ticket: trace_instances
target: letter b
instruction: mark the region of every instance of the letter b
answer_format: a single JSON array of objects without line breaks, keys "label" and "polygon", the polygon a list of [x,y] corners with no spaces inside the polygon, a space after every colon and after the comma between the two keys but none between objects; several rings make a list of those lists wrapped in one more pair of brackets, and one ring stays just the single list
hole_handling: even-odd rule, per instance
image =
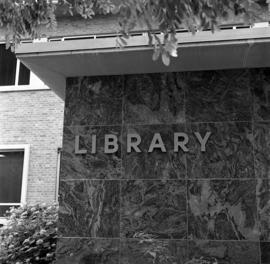
[{"label": "letter b", "polygon": [[104,152],[109,154],[117,152],[119,145],[118,147],[117,137],[116,135],[110,134],[106,134],[105,137],[104,148]]}]

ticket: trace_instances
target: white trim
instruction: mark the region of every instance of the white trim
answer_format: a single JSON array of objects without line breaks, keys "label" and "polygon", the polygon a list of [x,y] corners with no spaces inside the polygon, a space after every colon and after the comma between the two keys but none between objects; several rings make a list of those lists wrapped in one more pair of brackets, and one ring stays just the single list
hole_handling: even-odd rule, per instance
[{"label": "white trim", "polygon": [[30,145],[28,144],[19,144],[17,145],[0,145],[0,151],[3,152],[23,151],[24,151],[23,170],[22,175],[22,179],[21,194],[20,203],[0,203],[0,205],[4,206],[7,205],[7,206],[20,205],[26,204],[27,194],[27,189],[28,175],[29,167],[30,149]]},{"label": "white trim", "polygon": [[22,181],[21,198],[21,202],[22,204],[26,204],[27,194],[27,187],[28,177],[29,165],[30,149],[30,145],[25,145],[24,152],[24,157],[23,170]]},{"label": "white trim", "polygon": [[21,203],[0,203],[0,206],[16,206],[21,205]]},{"label": "white trim", "polygon": [[16,65],[15,80],[15,86],[18,85],[19,81],[19,76],[20,68],[20,64],[21,64],[19,59],[17,59],[16,61]]},{"label": "white trim", "polygon": [[[44,84],[41,84],[37,86],[29,84],[30,85],[16,85],[4,86],[0,86],[0,92],[4,92],[27,91],[44,90],[50,90],[50,88]],[[30,81],[31,83],[31,80]]]},{"label": "white trim", "polygon": [[59,193],[59,187],[60,175],[60,171],[61,155],[61,148],[58,148],[57,155],[57,174],[56,181],[55,196],[55,202],[58,203]]}]

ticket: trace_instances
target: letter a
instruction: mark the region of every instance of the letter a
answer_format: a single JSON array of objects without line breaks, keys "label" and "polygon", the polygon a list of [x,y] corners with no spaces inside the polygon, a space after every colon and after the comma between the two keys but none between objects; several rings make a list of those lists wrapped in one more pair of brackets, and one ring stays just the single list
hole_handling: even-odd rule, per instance
[{"label": "letter a", "polygon": [[148,151],[149,152],[154,152],[152,151],[156,148],[160,148],[162,152],[166,152],[166,150],[160,134],[161,133],[155,133],[154,135]]}]

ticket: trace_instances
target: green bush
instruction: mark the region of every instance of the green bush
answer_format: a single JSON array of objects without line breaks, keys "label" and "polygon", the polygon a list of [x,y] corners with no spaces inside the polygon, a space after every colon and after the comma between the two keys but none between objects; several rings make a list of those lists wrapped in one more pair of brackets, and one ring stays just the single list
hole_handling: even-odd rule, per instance
[{"label": "green bush", "polygon": [[42,205],[24,206],[17,208],[11,208],[7,213],[7,225],[1,228],[0,229],[0,263],[5,264],[23,264],[27,263],[32,264],[41,264],[53,263],[55,259],[55,254],[57,234],[57,227],[58,207],[55,205],[48,206],[42,203]]}]

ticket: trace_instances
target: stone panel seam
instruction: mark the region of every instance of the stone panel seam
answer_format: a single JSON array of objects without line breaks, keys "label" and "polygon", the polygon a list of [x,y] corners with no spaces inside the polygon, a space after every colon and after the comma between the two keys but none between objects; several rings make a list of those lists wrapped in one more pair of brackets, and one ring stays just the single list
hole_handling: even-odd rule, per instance
[{"label": "stone panel seam", "polygon": [[[111,179],[93,178],[77,178],[73,179],[63,179],[59,180],[62,182],[75,181],[81,181],[96,180],[115,181],[135,181],[139,180],[144,181],[150,181],[155,180],[164,181],[164,179],[159,178],[150,178],[152,179],[146,178],[139,178],[133,179],[135,178],[125,179]],[[232,181],[243,181],[258,180],[255,178],[187,178],[189,179],[183,178],[176,178],[174,179],[165,179],[167,181],[178,181],[176,180],[183,181],[187,181],[204,180],[207,181],[205,180],[213,181],[211,180]]]},{"label": "stone panel seam", "polygon": [[[252,146],[253,154],[253,161],[254,177],[256,180],[255,190],[256,208],[256,213],[259,232],[259,243],[258,247],[259,257],[259,263],[262,264],[262,260],[261,243],[261,221],[259,215],[258,201],[257,192],[258,179],[256,174],[255,157],[255,131],[254,133],[255,129],[255,105],[254,90],[253,93],[250,89],[251,94],[252,106],[251,110],[252,126],[252,136],[253,142]],[[251,85],[248,86],[251,87]],[[250,82],[250,77],[249,80]]]}]

